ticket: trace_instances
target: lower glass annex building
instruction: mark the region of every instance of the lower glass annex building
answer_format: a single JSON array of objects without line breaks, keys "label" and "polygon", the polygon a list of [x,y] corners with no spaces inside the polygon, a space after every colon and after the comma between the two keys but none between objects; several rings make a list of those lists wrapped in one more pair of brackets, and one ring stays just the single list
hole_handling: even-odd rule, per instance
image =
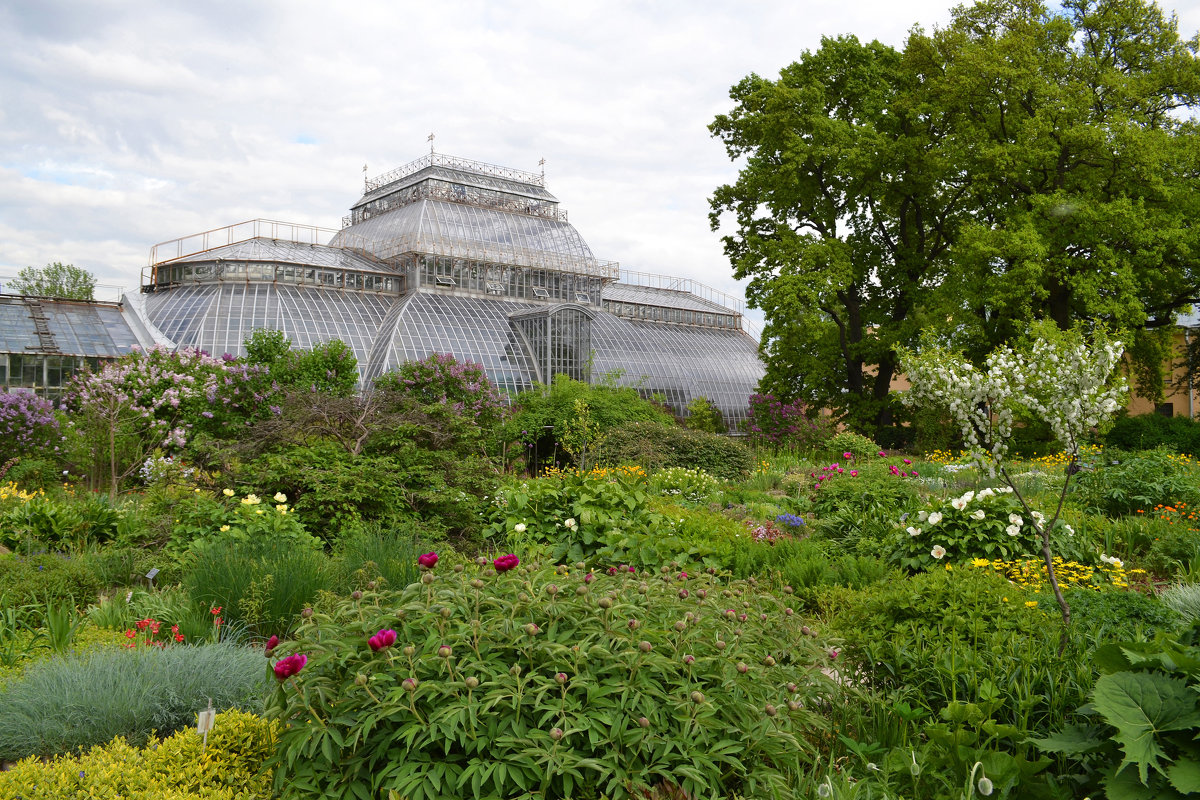
[{"label": "lower glass annex building", "polygon": [[443,352],[481,364],[500,389],[513,394],[562,373],[579,380],[598,381],[616,375],[616,383],[661,396],[680,414],[697,395],[710,399],[732,423],[745,418],[747,400],[764,372],[752,337],[745,331],[741,301],[688,280],[623,271],[618,264],[597,259],[538,174],[433,153],[365,183],[363,196],[354,204],[340,231],[258,220],[166,242],[153,248],[139,298],[130,298],[131,308],[158,340],[174,347],[197,347],[212,353],[243,354],[243,341],[257,328],[278,329],[302,349],[337,337],[354,349],[364,383],[404,362]]}]

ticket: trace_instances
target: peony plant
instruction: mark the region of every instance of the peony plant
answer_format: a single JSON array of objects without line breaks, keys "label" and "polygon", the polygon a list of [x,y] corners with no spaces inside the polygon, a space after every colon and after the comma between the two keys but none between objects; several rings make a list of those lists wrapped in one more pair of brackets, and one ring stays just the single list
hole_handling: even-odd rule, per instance
[{"label": "peony plant", "polygon": [[747,584],[665,566],[660,573],[523,565],[515,554],[454,571],[425,571],[420,581],[400,591],[367,591],[305,619],[285,648],[308,656],[302,672],[286,674],[268,702],[268,715],[283,723],[275,783],[283,797],[463,797],[628,798],[652,796],[794,796],[800,777],[830,735],[825,721],[815,710],[833,701],[841,688],[827,676],[835,651],[821,645],[784,602]]}]

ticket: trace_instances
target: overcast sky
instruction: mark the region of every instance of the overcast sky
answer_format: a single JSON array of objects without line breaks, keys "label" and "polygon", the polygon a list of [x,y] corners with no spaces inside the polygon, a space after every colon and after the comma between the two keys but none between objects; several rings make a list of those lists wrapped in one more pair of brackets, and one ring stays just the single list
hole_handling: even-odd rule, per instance
[{"label": "overcast sky", "polygon": [[[52,261],[72,262],[93,271],[101,283],[136,288],[153,243],[258,217],[335,228],[361,194],[364,163],[373,177],[428,153],[430,132],[438,152],[534,171],[544,157],[547,183],[596,255],[630,269],[684,276],[740,295],[716,233],[709,231],[707,201],[714,188],[735,178],[736,169],[706,125],[731,107],[728,88],[751,72],[772,77],[827,35],[851,34],[899,46],[913,24],[930,29],[948,21],[950,0],[848,0],[813,2],[530,2],[186,2],[9,0],[0,7],[0,276]],[[1200,0],[1179,0],[1175,6],[1185,38],[1200,30]]]}]

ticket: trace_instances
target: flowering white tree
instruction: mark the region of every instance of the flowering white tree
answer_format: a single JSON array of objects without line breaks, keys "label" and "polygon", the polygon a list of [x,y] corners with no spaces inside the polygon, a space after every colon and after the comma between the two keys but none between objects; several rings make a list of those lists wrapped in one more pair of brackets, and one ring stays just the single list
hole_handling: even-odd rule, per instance
[{"label": "flowering white tree", "polygon": [[[985,369],[978,369],[957,353],[938,347],[923,348],[920,352],[898,349],[901,366],[912,387],[901,396],[906,405],[944,406],[959,427],[973,461],[994,478],[998,473],[1014,492],[1035,526],[1052,589],[1066,625],[1070,624],[1070,611],[1056,579],[1049,535],[1057,524],[1072,474],[1076,473],[1080,446],[1085,435],[1106,421],[1123,405],[1127,384],[1115,371],[1123,351],[1122,344],[1100,329],[1089,338],[1077,329],[1062,331],[1048,322],[1033,326],[1028,344],[1017,349],[1003,345],[986,358]],[[1068,460],[1065,479],[1055,512],[1049,520],[1031,510],[1007,470],[1007,459],[1015,416],[1022,413],[1045,421],[1066,449]]]}]

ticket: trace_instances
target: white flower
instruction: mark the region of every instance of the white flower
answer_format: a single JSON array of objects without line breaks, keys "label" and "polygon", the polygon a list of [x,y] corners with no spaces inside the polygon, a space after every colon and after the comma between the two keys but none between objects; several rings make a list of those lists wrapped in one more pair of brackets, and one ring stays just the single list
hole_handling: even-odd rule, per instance
[{"label": "white flower", "polygon": [[967,491],[962,497],[964,505],[971,502],[975,497],[975,491]]},{"label": "white flower", "polygon": [[523,523],[518,523],[514,528],[515,532],[520,533],[524,533],[526,530],[526,525]]},{"label": "white flower", "polygon": [[1023,518],[1019,515],[1015,513],[1010,513],[1009,518],[1010,524],[1019,527],[1023,526]]},{"label": "white flower", "polygon": [[921,534],[921,529],[910,526],[905,530],[911,537],[915,537]]},{"label": "white flower", "polygon": [[982,509],[978,509],[970,514],[971,517],[976,520],[983,520],[986,516],[986,512]]},{"label": "white flower", "polygon": [[956,498],[951,501],[951,505],[956,509],[961,511],[965,509],[968,501],[960,497],[961,498]]},{"label": "white flower", "polygon": [[1040,525],[1044,523],[1045,519],[1044,515],[1037,511],[1032,511],[1031,514],[1032,517],[1035,522]]},{"label": "white flower", "polygon": [[929,512],[923,510],[918,513],[918,520],[924,522],[930,517]]},{"label": "white flower", "polygon": [[1074,530],[1069,524],[1063,523],[1063,527],[1069,537],[1074,535]]},{"label": "white flower", "polygon": [[279,492],[274,495],[275,502],[279,504],[286,503],[287,497],[285,493]]},{"label": "white flower", "polygon": [[1119,568],[1123,567],[1123,562],[1119,558],[1107,556],[1107,555],[1102,553],[1099,559],[1103,562]]},{"label": "white flower", "polygon": [[1020,527],[1014,524],[1010,524],[1010,525],[1006,527],[1006,531],[1009,536],[1014,537],[1020,535]]},{"label": "white flower", "polygon": [[578,526],[574,518],[569,518],[564,522],[564,526],[569,529],[574,529]]},{"label": "white flower", "polygon": [[945,548],[940,545],[935,545],[929,554],[936,559],[941,559],[945,556],[946,552]]},{"label": "white flower", "polygon": [[976,497],[981,500],[993,496],[994,490],[990,488],[981,489]]},{"label": "white flower", "polygon": [[943,516],[940,512],[935,511],[928,515],[928,524],[932,526],[938,524],[942,520]]}]

